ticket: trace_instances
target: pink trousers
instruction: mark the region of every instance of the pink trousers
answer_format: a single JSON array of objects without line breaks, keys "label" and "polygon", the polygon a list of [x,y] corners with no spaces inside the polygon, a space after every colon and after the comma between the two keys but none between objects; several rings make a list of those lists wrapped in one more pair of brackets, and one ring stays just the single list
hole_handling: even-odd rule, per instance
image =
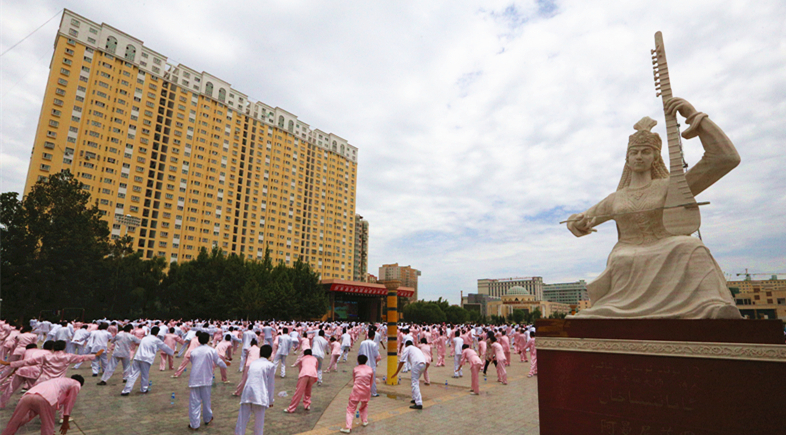
[{"label": "pink trousers", "polygon": [[41,422],[41,435],[52,435],[55,430],[55,408],[50,405],[45,398],[37,394],[31,394],[22,396],[9,422],[2,435],[14,435],[20,427],[33,419],[37,414],[40,418]]},{"label": "pink trousers", "polygon": [[304,406],[308,411],[311,405],[311,393],[312,387],[317,381],[317,377],[307,376],[303,376],[298,378],[297,386],[292,398],[290,405],[287,410],[291,413],[295,411],[300,402],[301,398],[302,398]]},{"label": "pink trousers", "polygon": [[221,378],[222,382],[227,382],[228,380],[227,373],[227,369],[222,367],[219,367],[221,375]]},{"label": "pink trousers", "polygon": [[190,361],[190,355],[186,356],[185,355],[181,364],[175,373],[174,376],[179,377],[185,370],[187,366]]},{"label": "pink trousers", "polygon": [[438,359],[436,365],[438,367],[444,367],[445,365],[444,359],[445,357],[445,352],[444,348],[440,348],[438,355]]},{"label": "pink trousers", "polygon": [[245,366],[240,381],[233,395],[237,396],[241,395],[247,380],[247,378],[248,366]]},{"label": "pink trousers", "polygon": [[482,368],[482,364],[470,364],[471,378],[471,389],[477,394],[479,394],[479,373]]},{"label": "pink trousers", "polygon": [[531,350],[531,364],[530,368],[529,375],[537,375],[537,353],[535,348],[533,347]]},{"label": "pink trousers", "polygon": [[497,361],[496,370],[497,370],[498,380],[504,384],[507,384],[507,375],[506,371],[505,366],[506,365],[504,361],[503,362]]},{"label": "pink trousers", "polygon": [[511,353],[509,349],[505,351],[504,350],[505,357],[506,355],[506,360],[505,364],[506,366],[510,366],[511,357]]},{"label": "pink trousers", "polygon": [[361,401],[357,400],[349,399],[346,415],[346,428],[350,429],[352,428],[353,418],[355,417],[355,413],[358,407],[358,403],[360,405],[359,409],[360,417],[362,422],[368,422],[368,401]]},{"label": "pink trousers", "polygon": [[337,371],[337,366],[338,360],[341,355],[340,354],[338,355],[331,355],[331,361],[329,366],[326,372],[330,372],[332,370]]},{"label": "pink trousers", "polygon": [[160,353],[161,357],[161,361],[159,369],[160,371],[164,371],[165,370],[167,365],[167,360],[168,362],[169,371],[174,369],[173,364],[173,356],[171,356],[163,352]]},{"label": "pink trousers", "polygon": [[32,386],[35,381],[35,379],[24,378],[24,377],[17,375],[13,375],[11,378],[9,383],[4,387],[0,396],[0,409],[4,409],[7,405],[11,398],[14,392],[16,391],[24,385],[26,385],[28,389]]}]

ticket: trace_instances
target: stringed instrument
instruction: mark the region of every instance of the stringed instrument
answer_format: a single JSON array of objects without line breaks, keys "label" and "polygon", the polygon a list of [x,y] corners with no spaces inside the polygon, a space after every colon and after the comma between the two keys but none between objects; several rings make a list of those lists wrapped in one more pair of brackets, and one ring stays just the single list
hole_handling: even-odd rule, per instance
[{"label": "stringed instrument", "polygon": [[685,177],[683,154],[680,139],[679,127],[676,117],[676,112],[670,115],[666,110],[666,103],[673,97],[662,34],[659,30],[655,35],[655,49],[651,50],[653,62],[656,95],[662,98],[666,123],[669,154],[669,183],[667,196],[663,209],[663,223],[666,231],[673,235],[691,235],[699,229],[701,222],[699,207]]}]

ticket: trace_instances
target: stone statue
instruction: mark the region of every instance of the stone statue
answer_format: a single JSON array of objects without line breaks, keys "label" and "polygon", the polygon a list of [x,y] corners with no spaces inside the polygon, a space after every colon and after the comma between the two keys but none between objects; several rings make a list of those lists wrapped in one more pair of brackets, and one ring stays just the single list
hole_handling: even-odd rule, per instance
[{"label": "stone statue", "polygon": [[[637,130],[629,139],[625,165],[617,191],[583,213],[573,215],[567,220],[569,230],[578,238],[590,234],[595,226],[612,219],[616,221],[619,240],[608,257],[606,270],[586,287],[593,307],[578,312],[576,318],[673,318],[694,319],[741,318],[719,266],[700,239],[686,235],[672,235],[663,225],[664,206],[669,185],[669,173],[661,156],[661,138],[649,130],[657,123],[646,116],[633,127]],[[682,115],[690,126],[683,134],[684,138],[699,137],[705,151],[703,158],[684,175],[693,195],[698,195],[738,165],[741,159],[731,141],[716,124],[684,99],[670,98],[663,105],[667,116]]]}]

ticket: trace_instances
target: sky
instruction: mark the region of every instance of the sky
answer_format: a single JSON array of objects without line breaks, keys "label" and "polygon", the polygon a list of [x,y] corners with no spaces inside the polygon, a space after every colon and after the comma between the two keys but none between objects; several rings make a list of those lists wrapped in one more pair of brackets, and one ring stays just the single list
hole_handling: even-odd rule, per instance
[{"label": "sky", "polygon": [[[356,212],[370,222],[369,272],[376,275],[379,265],[395,262],[420,269],[419,298],[460,303],[460,293],[476,293],[478,279],[541,276],[546,283],[591,280],[602,272],[617,235],[613,222],[604,224],[592,236],[575,238],[558,222],[597,203],[617,188],[632,127],[644,115],[660,121],[654,130],[666,141],[662,104],[655,94],[650,56],[655,31],[663,31],[673,91],[710,116],[734,142],[742,159],[740,166],[696,198],[712,204],[702,207],[701,236],[729,280],[744,272],[786,273],[786,171],[786,3],[781,0],[737,1],[456,1],[338,2],[318,1],[228,2],[202,1],[4,1],[0,2],[0,50],[4,52],[65,7],[93,21],[106,23],[139,39],[170,60],[219,77],[257,101],[289,111],[314,128],[335,133],[359,148]],[[22,192],[60,16],[0,57],[0,192]],[[683,141],[687,164],[695,164],[704,152],[698,139]]]}]

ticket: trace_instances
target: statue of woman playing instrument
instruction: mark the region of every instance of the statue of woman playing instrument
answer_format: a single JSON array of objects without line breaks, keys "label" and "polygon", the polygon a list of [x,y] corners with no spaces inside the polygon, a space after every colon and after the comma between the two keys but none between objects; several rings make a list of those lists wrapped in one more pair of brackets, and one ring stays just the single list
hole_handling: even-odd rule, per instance
[{"label": "statue of woman playing instrument", "polygon": [[[617,223],[618,241],[609,256],[606,268],[601,275],[586,287],[593,306],[580,312],[574,317],[583,318],[681,318],[686,319],[741,318],[719,266],[701,240],[691,236],[670,234],[663,225],[664,206],[669,185],[669,173],[661,156],[661,138],[650,130],[657,123],[646,116],[633,127],[637,130],[629,139],[625,165],[617,191],[583,213],[571,215],[567,227],[577,238],[590,234],[595,226],[612,219]],[[705,150],[703,158],[684,175],[692,195],[698,195],[738,165],[741,159],[731,141],[716,124],[684,99],[672,98],[664,106],[667,115],[681,114],[690,126],[683,134],[686,139],[698,136]]]}]

